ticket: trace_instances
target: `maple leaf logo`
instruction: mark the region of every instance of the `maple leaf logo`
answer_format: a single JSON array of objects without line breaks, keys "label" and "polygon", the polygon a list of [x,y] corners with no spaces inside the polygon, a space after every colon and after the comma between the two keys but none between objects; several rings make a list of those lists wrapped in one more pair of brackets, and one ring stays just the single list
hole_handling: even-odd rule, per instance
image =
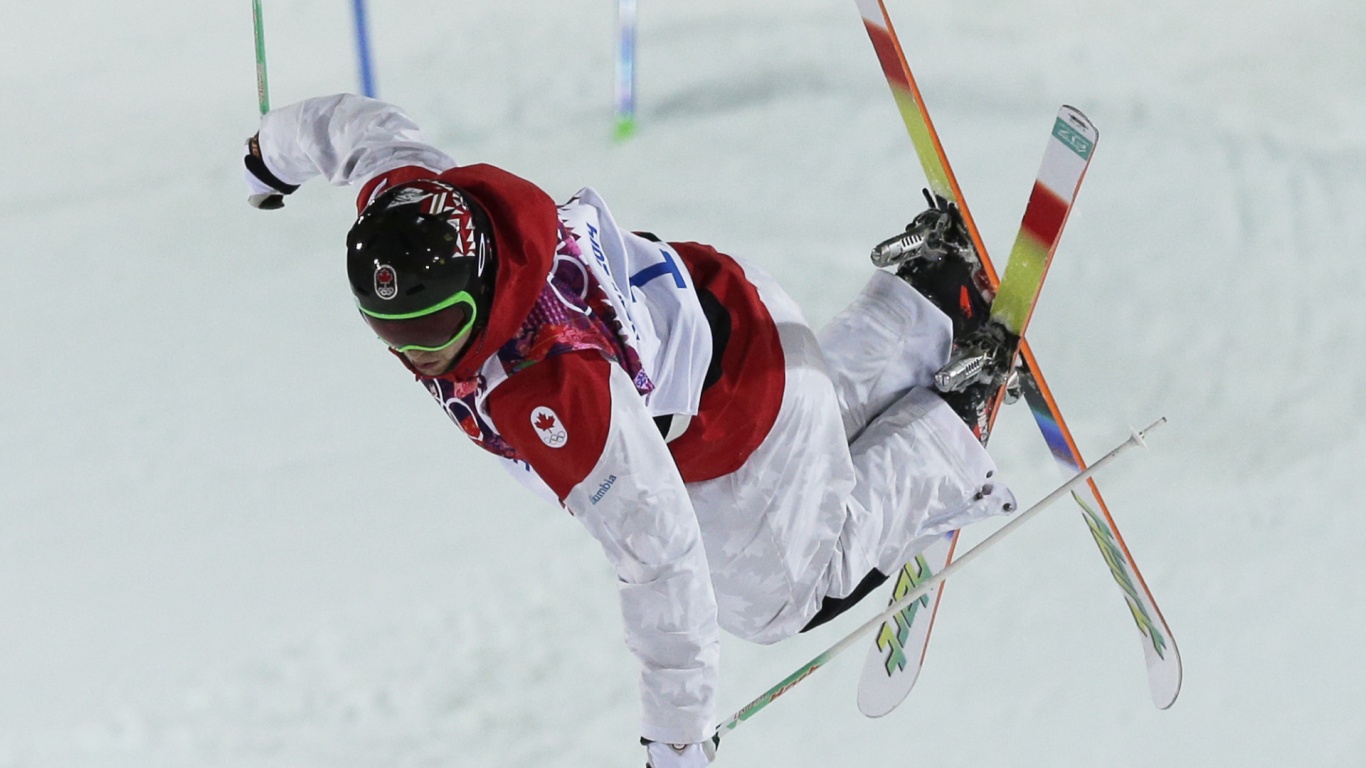
[{"label": "maple leaf logo", "polygon": [[532,410],[530,421],[540,440],[548,447],[557,449],[566,446],[569,437],[557,414],[550,408],[542,406]]}]

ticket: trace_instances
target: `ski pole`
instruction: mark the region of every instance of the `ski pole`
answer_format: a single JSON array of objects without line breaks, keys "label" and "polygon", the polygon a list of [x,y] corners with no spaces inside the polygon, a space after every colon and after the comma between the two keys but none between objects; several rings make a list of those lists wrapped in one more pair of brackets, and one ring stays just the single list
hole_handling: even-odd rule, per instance
[{"label": "ski pole", "polygon": [[261,0],[252,0],[253,21],[255,45],[258,102],[260,113],[264,116],[269,110],[269,100],[266,59]]},{"label": "ski pole", "polygon": [[1096,472],[1111,463],[1132,446],[1146,447],[1145,439],[1146,434],[1166,422],[1165,416],[1141,431],[1133,431],[1128,439],[1088,468],[1080,472],[959,558],[923,582],[915,589],[804,665],[720,724],[715,732],[718,737],[731,731],[815,672],[870,631],[891,619],[937,586],[1028,520],[1087,480]]}]

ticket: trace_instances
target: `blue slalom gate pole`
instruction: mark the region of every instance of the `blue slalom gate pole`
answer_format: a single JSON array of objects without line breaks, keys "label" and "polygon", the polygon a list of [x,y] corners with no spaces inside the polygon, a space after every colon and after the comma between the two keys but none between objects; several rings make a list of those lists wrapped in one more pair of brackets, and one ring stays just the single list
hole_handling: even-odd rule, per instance
[{"label": "blue slalom gate pole", "polygon": [[615,112],[616,122],[615,135],[618,140],[626,139],[634,133],[636,125],[636,47],[637,27],[636,14],[637,0],[618,0],[618,39],[616,63]]},{"label": "blue slalom gate pole", "polygon": [[365,0],[354,0],[353,5],[354,10],[358,57],[362,90],[362,94],[371,98],[377,97],[372,62]]}]

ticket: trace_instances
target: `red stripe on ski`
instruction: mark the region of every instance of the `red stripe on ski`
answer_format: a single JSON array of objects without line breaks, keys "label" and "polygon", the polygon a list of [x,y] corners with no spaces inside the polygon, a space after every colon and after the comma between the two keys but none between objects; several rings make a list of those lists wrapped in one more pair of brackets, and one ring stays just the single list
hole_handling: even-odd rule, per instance
[{"label": "red stripe on ski", "polygon": [[1022,223],[1022,227],[1051,250],[1057,242],[1068,214],[1070,206],[1068,202],[1041,183],[1036,180],[1026,209],[1027,215]]},{"label": "red stripe on ski", "polygon": [[912,86],[906,75],[906,69],[902,61],[899,47],[888,30],[880,25],[864,20],[865,26],[884,74],[890,84],[905,91],[912,91]]}]

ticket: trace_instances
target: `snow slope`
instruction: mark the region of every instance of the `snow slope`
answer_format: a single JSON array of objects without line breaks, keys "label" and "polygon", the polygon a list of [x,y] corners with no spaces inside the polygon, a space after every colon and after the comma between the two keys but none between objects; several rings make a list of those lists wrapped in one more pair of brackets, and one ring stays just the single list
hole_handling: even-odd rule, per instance
[{"label": "snow slope", "polygon": [[[134,0],[77,7],[8,3],[0,23],[6,183],[0,189],[0,329],[0,768],[636,765],[634,665],[621,641],[611,572],[573,520],[514,488],[455,431],[355,320],[338,258],[352,203],[349,192],[308,186],[273,214],[246,207],[237,151],[256,123],[249,9],[239,5]],[[1108,473],[1100,482],[1183,650],[1187,686],[1170,712],[1149,705],[1137,635],[1082,523],[1060,505],[949,585],[924,675],[908,703],[883,721],[863,720],[852,703],[861,654],[852,652],[734,733],[722,747],[723,765],[1203,765],[1359,765],[1366,748],[1364,516],[1352,480],[1366,452],[1366,323],[1355,301],[1366,281],[1365,5],[1351,0],[1182,3],[1049,0],[933,4],[891,0],[897,26],[989,247],[1005,254],[1057,104],[1074,103],[1097,121],[1103,136],[1029,335],[1084,451],[1094,457],[1160,414],[1172,418],[1149,452]],[[830,0],[641,4],[641,133],[625,146],[611,143],[612,3],[402,0],[371,8],[380,88],[458,159],[499,163],[562,198],[592,184],[626,225],[715,244],[777,272],[817,325],[834,314],[867,278],[866,251],[915,213],[921,177],[851,2]],[[356,87],[347,8],[314,0],[268,0],[266,9],[274,103]],[[737,708],[862,620],[863,613],[773,648],[725,641],[723,708]],[[1025,412],[1007,412],[992,447],[1022,498],[1039,498],[1057,479]]]}]

